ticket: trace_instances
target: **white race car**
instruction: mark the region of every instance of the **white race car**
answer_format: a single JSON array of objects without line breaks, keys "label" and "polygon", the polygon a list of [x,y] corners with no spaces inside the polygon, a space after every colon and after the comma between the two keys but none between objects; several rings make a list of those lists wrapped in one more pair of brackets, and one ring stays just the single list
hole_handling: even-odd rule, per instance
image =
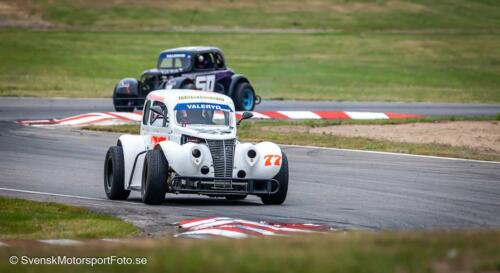
[{"label": "white race car", "polygon": [[141,126],[140,135],[121,135],[116,146],[110,147],[106,155],[104,170],[104,188],[109,199],[118,200],[127,199],[131,190],[140,191],[144,204],[160,204],[164,201],[166,193],[177,193],[199,194],[216,197],[224,197],[229,200],[242,200],[248,195],[258,195],[264,204],[282,204],[286,198],[288,186],[288,162],[285,154],[278,145],[270,142],[262,142],[257,144],[241,143],[236,139],[236,127],[243,119],[252,118],[251,112],[244,112],[237,122],[234,104],[230,97],[218,93],[190,90],[158,90],[150,93],[146,98]]}]

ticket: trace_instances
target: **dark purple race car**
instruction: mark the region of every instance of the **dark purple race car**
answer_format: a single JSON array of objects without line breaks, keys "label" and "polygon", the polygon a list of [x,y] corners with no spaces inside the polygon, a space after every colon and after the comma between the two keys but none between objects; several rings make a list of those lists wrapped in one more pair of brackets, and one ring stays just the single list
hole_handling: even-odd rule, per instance
[{"label": "dark purple race car", "polygon": [[194,89],[217,92],[230,96],[233,100],[237,111],[249,111],[253,110],[255,105],[260,103],[260,97],[255,95],[255,92],[248,79],[244,75],[236,74],[230,68],[226,67],[223,54],[220,49],[213,47],[182,47],[162,51],[159,56],[156,68],[144,71],[141,76],[140,80],[133,78],[126,78],[119,81],[115,87],[113,95],[113,100],[116,111],[133,111],[136,107],[140,110],[143,106],[145,98],[149,92],[161,89]]}]

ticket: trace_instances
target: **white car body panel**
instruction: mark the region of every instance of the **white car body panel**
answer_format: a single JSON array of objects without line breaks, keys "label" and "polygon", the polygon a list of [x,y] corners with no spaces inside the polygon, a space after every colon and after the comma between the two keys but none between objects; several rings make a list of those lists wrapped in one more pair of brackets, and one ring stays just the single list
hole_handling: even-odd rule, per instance
[{"label": "white car body panel", "polygon": [[[214,177],[214,170],[212,156],[209,148],[206,143],[189,143],[181,144],[181,136],[186,135],[202,139],[217,140],[231,140],[236,139],[236,118],[232,99],[224,95],[212,92],[181,90],[159,90],[151,92],[147,97],[145,101],[158,101],[164,103],[168,111],[169,121],[166,127],[159,127],[148,124],[141,124],[141,135],[122,135],[119,139],[119,145],[123,146],[125,175],[125,189],[140,189],[143,171],[144,162],[147,150],[156,149],[162,150],[169,165],[176,175],[190,177]],[[238,172],[242,171],[246,173],[245,179],[273,179],[281,169],[281,161],[282,153],[279,146],[270,142],[262,142],[257,144],[247,143],[241,143],[235,140],[232,178],[238,178]],[[213,125],[190,127],[184,127],[176,123],[174,114],[175,108],[179,103],[188,104],[213,104],[222,105],[231,109],[230,113],[230,126],[211,126]],[[202,155],[196,159],[192,154],[193,149],[199,149]],[[248,156],[248,151],[253,149],[256,153],[256,157],[252,159]],[[201,173],[202,166],[208,166],[210,170],[206,175]],[[130,179],[132,172],[134,176]],[[225,130],[218,127],[225,127]]]},{"label": "white car body panel", "polygon": [[[147,150],[146,142],[144,136],[138,135],[127,135],[129,134],[120,136],[119,142],[123,149],[124,156],[125,184],[124,188],[128,188],[131,174],[134,166],[134,162],[137,155],[143,151]],[[144,154],[138,156],[138,159],[135,167],[134,176],[131,185],[132,187],[141,185],[141,176],[142,174],[145,156],[145,152]]]},{"label": "white car body panel", "polygon": [[[272,179],[279,171],[282,164],[275,164],[278,157],[281,159],[281,150],[278,145],[270,142],[262,142],[255,145],[248,143],[241,143],[237,145],[236,144],[234,162],[235,168],[235,172],[233,172],[233,177],[236,177],[237,170],[244,170],[247,174],[247,178],[262,179]],[[252,148],[258,153],[255,159],[250,159],[247,155],[248,150]],[[270,160],[271,165],[266,165],[267,158],[273,156]]]}]

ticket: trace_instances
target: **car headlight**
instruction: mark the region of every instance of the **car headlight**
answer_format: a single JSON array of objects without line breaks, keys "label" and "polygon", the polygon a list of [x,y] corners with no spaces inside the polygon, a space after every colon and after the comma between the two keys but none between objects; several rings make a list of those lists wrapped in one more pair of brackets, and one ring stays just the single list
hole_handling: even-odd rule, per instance
[{"label": "car headlight", "polygon": [[258,159],[258,154],[255,148],[253,146],[249,148],[246,153],[245,158],[248,164],[251,166],[255,165]]},{"label": "car headlight", "polygon": [[254,149],[250,149],[247,151],[247,155],[250,159],[254,159],[255,158],[257,153],[256,152]]},{"label": "car headlight", "polygon": [[201,151],[197,148],[196,148],[192,150],[192,156],[195,158],[199,158],[201,155]]},{"label": "car headlight", "polygon": [[194,146],[191,150],[191,158],[193,162],[197,165],[198,165],[202,162],[203,156],[203,154],[200,148],[201,147]]}]

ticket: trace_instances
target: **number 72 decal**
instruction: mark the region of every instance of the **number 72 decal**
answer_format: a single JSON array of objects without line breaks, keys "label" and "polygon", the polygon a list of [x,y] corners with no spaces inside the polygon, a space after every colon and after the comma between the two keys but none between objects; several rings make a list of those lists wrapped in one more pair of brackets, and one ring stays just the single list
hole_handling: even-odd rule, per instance
[{"label": "number 72 decal", "polygon": [[273,166],[271,165],[280,166],[281,164],[281,162],[282,156],[278,155],[265,155],[264,157],[265,161],[264,165],[267,166]]}]

